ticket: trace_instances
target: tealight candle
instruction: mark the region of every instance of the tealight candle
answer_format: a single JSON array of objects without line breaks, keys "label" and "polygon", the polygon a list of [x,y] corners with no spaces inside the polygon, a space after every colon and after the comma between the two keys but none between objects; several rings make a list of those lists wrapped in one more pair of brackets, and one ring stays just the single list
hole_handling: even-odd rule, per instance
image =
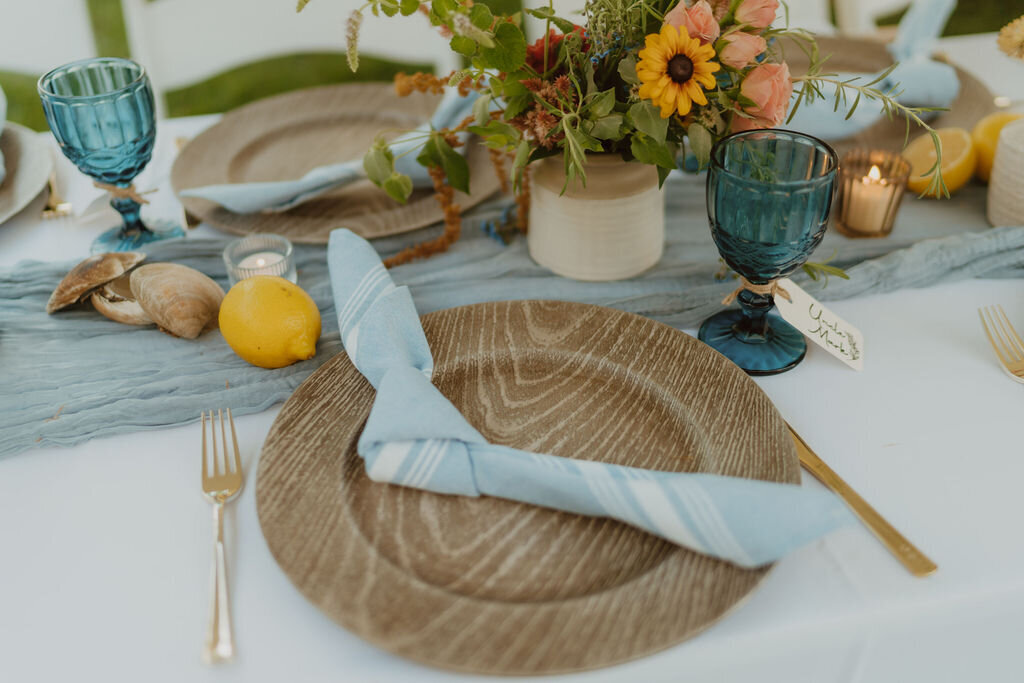
[{"label": "tealight candle", "polygon": [[238,268],[253,269],[263,269],[268,266],[276,264],[284,258],[284,255],[274,252],[258,252],[245,257],[238,264]]},{"label": "tealight candle", "polygon": [[257,275],[271,275],[283,277],[294,283],[297,281],[297,274],[292,254],[292,245],[287,239],[281,236],[269,234],[255,234],[232,242],[224,249],[223,256],[231,285],[241,280]]},{"label": "tealight candle", "polygon": [[891,233],[899,205],[902,200],[911,165],[900,155],[885,151],[853,150],[844,157],[840,166],[835,222],[837,229],[847,237],[883,237]]}]

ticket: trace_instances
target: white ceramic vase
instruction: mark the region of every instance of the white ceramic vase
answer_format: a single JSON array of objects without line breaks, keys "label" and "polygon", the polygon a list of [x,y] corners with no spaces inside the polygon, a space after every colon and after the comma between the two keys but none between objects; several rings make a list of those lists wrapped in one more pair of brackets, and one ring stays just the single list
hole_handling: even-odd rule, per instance
[{"label": "white ceramic vase", "polygon": [[617,154],[587,154],[585,186],[577,180],[564,189],[565,179],[562,156],[552,157],[535,164],[532,175],[528,238],[529,253],[534,260],[559,275],[577,280],[605,281],[629,278],[650,268],[661,258],[664,246],[664,200],[658,184],[657,169],[652,166],[622,160]]}]

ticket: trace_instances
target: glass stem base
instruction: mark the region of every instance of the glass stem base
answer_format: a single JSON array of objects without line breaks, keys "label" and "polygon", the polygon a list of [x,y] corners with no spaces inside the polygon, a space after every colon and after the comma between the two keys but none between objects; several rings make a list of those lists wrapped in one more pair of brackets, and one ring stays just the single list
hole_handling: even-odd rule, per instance
[{"label": "glass stem base", "polygon": [[807,345],[803,335],[795,328],[774,314],[764,315],[762,328],[755,334],[750,334],[750,318],[740,310],[726,310],[706,319],[698,331],[698,338],[727,357],[750,375],[770,375],[782,373],[795,367],[806,355]]},{"label": "glass stem base", "polygon": [[172,222],[157,221],[151,223],[152,229],[143,225],[140,221],[130,228],[123,225],[106,231],[94,240],[90,248],[92,254],[111,252],[117,252],[134,251],[146,244],[167,239],[185,237],[185,231],[182,226]]}]

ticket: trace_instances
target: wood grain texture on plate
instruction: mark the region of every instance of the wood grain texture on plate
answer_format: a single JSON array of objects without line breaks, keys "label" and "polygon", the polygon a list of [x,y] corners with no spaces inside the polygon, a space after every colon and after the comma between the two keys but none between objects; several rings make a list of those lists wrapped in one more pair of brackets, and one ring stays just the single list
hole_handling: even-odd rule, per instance
[{"label": "wood grain texture on plate", "polygon": [[[817,40],[822,57],[829,57],[823,67],[825,72],[877,74],[892,65],[893,59],[882,42],[866,39],[818,36]],[[958,76],[960,88],[956,99],[945,112],[938,113],[929,123],[933,128],[960,127],[971,130],[980,119],[996,109],[993,95],[982,82],[972,75],[953,64]],[[892,121],[884,119],[855,136],[845,139],[828,141],[841,155],[856,146],[902,152],[907,136],[907,128],[904,118],[896,116]],[[795,77],[807,72],[808,61],[806,55],[790,41],[786,41],[784,53]],[[911,124],[910,140],[926,131]],[[858,107],[877,108],[877,103],[863,100]],[[834,88],[824,87],[824,93],[830,97],[834,92]]]},{"label": "wood grain texture on plate", "polygon": [[45,187],[53,168],[54,161],[50,149],[37,133],[18,124],[7,121],[0,136],[0,150],[6,170],[6,176],[0,184],[0,224],[19,212],[35,199]]},{"label": "wood grain texture on plate", "polygon": [[[382,648],[431,665],[476,673],[533,674],[574,671],[610,665],[664,649],[698,633],[730,610],[759,583],[768,569],[747,570],[681,548],[611,519],[583,517],[499,499],[448,496],[369,481],[355,448],[375,393],[343,352],[308,378],[283,407],[265,443],[259,465],[256,499],[261,526],[274,558],[304,596],[340,624]],[[585,304],[533,301],[486,303],[424,315],[424,329],[436,361],[434,383],[489,441],[532,451],[662,470],[710,473],[799,483],[799,465],[784,423],[764,393],[743,372],[708,347],[679,331],[639,316]]]},{"label": "wood grain texture on plate", "polygon": [[[431,118],[440,96],[415,93],[400,99],[388,83],[328,85],[292,92],[254,102],[226,114],[222,120],[196,137],[182,151],[173,165],[171,179],[175,192],[206,185],[298,179],[315,167],[362,158],[379,134],[391,139]],[[180,198],[187,211],[204,221],[233,233],[273,232],[300,243],[326,243],[331,230],[344,226],[369,239],[414,230],[443,220],[443,214],[430,189],[416,190],[405,205],[397,203],[368,181],[360,181],[318,196],[288,211],[236,214],[210,201],[196,198]],[[499,184],[486,149],[471,139],[467,152],[471,173],[470,194],[456,193],[454,201],[466,210],[498,191]]]}]

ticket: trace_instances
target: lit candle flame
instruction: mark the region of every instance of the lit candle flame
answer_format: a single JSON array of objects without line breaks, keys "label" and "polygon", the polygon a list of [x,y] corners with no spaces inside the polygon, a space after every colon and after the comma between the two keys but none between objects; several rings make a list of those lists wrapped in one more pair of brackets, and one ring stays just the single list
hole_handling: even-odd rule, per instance
[{"label": "lit candle flame", "polygon": [[881,175],[879,167],[877,165],[873,165],[870,170],[867,177],[873,181],[877,181],[881,179]]}]

